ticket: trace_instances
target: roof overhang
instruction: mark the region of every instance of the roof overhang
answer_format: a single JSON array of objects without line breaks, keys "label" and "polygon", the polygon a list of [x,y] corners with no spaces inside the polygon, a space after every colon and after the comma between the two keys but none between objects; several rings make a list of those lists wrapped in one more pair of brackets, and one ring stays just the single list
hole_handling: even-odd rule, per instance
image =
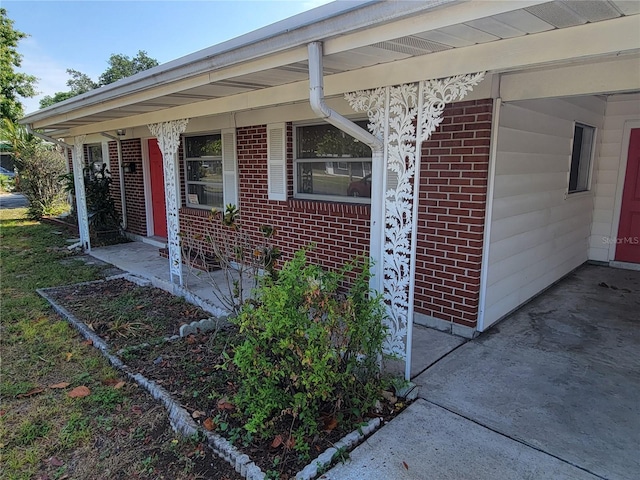
[{"label": "roof overhang", "polygon": [[[627,75],[612,74],[615,70],[601,68],[600,76],[608,77],[613,91],[640,89],[640,15],[640,6],[637,2],[621,1],[576,2],[508,1],[495,2],[438,0],[423,2],[362,1],[333,3],[149,70],[26,116],[21,122],[57,135],[78,135],[126,128],[181,118],[193,118],[301,102],[308,98],[307,43],[318,40],[324,43],[325,94],[336,96],[350,91],[479,71],[511,74],[504,78],[512,93],[524,79],[513,74],[538,71],[537,81],[550,81],[550,76],[539,72],[546,67],[571,68],[602,60],[621,60]],[[608,80],[600,80],[605,89]]]}]

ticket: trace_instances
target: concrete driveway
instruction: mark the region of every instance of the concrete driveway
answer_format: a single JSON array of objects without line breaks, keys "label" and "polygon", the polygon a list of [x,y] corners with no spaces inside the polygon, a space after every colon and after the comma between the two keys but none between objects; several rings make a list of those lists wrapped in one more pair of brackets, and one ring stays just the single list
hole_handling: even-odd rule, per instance
[{"label": "concrete driveway", "polygon": [[351,462],[329,471],[325,478],[412,479],[595,479],[640,479],[640,272],[585,265],[486,333],[452,351],[414,379],[421,387],[420,399],[351,454]]}]

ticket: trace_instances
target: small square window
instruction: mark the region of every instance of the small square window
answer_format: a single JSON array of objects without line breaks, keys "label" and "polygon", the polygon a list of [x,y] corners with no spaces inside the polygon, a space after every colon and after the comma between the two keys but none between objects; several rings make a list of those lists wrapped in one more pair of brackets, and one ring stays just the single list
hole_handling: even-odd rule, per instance
[{"label": "small square window", "polygon": [[568,193],[575,193],[589,190],[589,178],[591,162],[595,137],[595,128],[587,125],[575,123],[571,161]]}]

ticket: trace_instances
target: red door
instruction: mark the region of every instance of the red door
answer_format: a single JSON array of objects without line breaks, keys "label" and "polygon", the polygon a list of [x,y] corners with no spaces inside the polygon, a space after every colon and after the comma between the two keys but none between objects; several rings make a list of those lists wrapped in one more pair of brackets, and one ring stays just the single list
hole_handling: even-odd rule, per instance
[{"label": "red door", "polygon": [[632,129],[630,137],[628,156],[622,199],[620,219],[616,249],[615,260],[625,262],[640,263],[640,129]]},{"label": "red door", "polygon": [[148,139],[149,165],[153,216],[154,228],[154,235],[167,238],[167,228],[166,209],[164,183],[163,162],[162,154],[158,146],[156,139]]}]

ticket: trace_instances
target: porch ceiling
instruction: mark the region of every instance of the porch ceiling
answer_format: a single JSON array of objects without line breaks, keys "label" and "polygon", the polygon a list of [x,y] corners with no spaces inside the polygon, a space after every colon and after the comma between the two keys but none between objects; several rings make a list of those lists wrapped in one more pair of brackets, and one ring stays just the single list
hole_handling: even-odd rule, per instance
[{"label": "porch ceiling", "polygon": [[[337,74],[455,49],[462,49],[476,45],[604,21],[640,13],[640,2],[620,0],[601,1],[571,0],[542,3],[528,2],[526,7],[433,28],[421,29],[408,23],[408,35],[387,37],[400,29],[384,25],[343,35],[322,39],[325,43],[324,74],[328,77]],[[76,128],[202,102],[304,81],[308,79],[308,65],[306,59],[306,49],[302,46],[272,55],[272,60],[263,57],[265,68],[250,66],[256,59],[247,61],[240,65],[194,76],[192,80],[183,80],[172,85],[145,90],[143,95],[138,91],[119,99],[115,104],[111,99],[86,108],[81,108],[43,118],[37,113],[25,118],[37,128],[43,128],[50,132],[63,133]],[[439,7],[441,11],[449,7]]]}]

